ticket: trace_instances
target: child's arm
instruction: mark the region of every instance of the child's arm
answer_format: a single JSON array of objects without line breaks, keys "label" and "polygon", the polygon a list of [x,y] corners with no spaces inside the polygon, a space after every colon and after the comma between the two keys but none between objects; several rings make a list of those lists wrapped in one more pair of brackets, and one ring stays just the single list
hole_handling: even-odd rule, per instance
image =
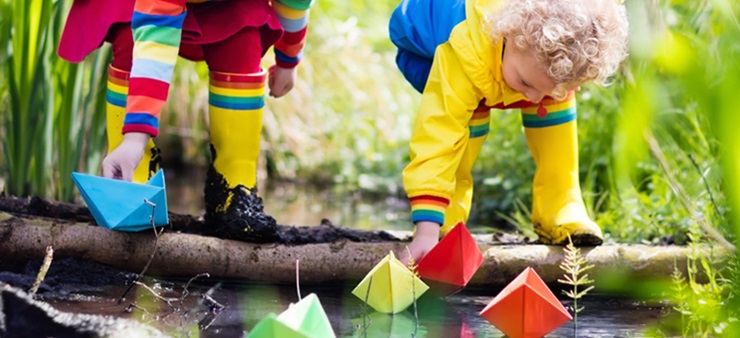
[{"label": "child's arm", "polygon": [[274,0],[272,5],[277,16],[284,30],[283,36],[275,45],[275,57],[277,66],[283,68],[293,68],[297,66],[301,59],[303,47],[305,46],[307,28],[309,17],[309,9],[313,0]]},{"label": "child's arm", "polygon": [[134,38],[133,63],[129,83],[129,89],[123,128],[124,138],[121,144],[110,152],[104,159],[102,165],[103,176],[131,181],[136,166],[143,156],[144,148],[151,137],[156,137],[158,133],[160,112],[167,98],[169,88],[180,45],[182,28],[186,12],[185,6],[186,0],[136,0],[131,24]]},{"label": "child's arm", "polygon": [[409,257],[417,262],[433,248],[439,240],[440,228],[444,223],[446,210],[454,193],[457,170],[463,158],[470,135],[469,122],[481,96],[479,92],[465,73],[462,65],[449,44],[443,44],[437,48],[429,77],[426,85],[410,142],[411,163],[404,169],[403,176],[404,186],[409,197],[412,211],[412,221],[416,227],[415,237],[408,247],[408,251],[400,252],[399,256],[404,264],[408,264]]},{"label": "child's arm", "polygon": [[480,93],[466,75],[459,60],[449,44],[443,44],[437,48],[429,78],[426,85],[410,142],[410,163],[403,171],[403,183],[412,206],[412,222],[428,221],[443,224],[445,212],[455,189],[456,173],[465,152],[470,136],[469,121],[481,97]]},{"label": "child's arm", "polygon": [[295,68],[300,61],[305,44],[309,12],[312,0],[274,0],[272,5],[279,20],[284,30],[283,36],[275,45],[275,52],[276,66],[270,69],[268,84],[270,89],[270,95],[274,97],[279,97],[285,94],[291,90],[295,81],[296,75]]},{"label": "child's arm", "polygon": [[181,39],[182,27],[186,13],[185,0],[136,0],[134,11],[131,23],[134,41],[133,62],[129,84],[129,90],[123,129],[123,133],[135,132],[144,133],[156,137],[158,133],[160,112],[166,100],[174,68],[178,55]]}]

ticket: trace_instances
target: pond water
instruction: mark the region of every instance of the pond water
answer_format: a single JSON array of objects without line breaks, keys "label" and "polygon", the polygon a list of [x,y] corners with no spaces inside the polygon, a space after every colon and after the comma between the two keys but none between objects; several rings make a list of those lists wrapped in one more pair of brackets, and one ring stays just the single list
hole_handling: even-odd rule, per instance
[{"label": "pond water", "polygon": [[[135,319],[153,326],[175,337],[243,337],[261,319],[270,313],[278,314],[286,309],[290,303],[298,300],[298,292],[295,286],[227,283],[201,283],[190,285],[187,296],[180,304],[183,283],[149,283],[151,291],[139,286],[120,306],[115,300],[123,294],[123,288],[109,288],[81,301],[54,301],[49,304],[60,310],[81,313],[104,314]],[[424,296],[417,302],[415,315],[413,306],[399,314],[391,315],[376,312],[350,293],[356,285],[302,285],[300,291],[303,296],[313,292],[318,296],[337,337],[504,337],[502,333],[478,314],[493,298],[499,290],[469,290],[444,298]],[[644,337],[641,331],[660,320],[664,315],[665,308],[629,300],[587,296],[578,303],[585,308],[578,316],[578,337]],[[547,337],[574,337],[574,326],[572,320],[551,333]],[[204,293],[226,308],[217,315],[207,309],[202,299]],[[174,300],[171,308],[164,300],[152,297],[152,291]],[[136,304],[132,313],[128,313],[124,310],[132,303]],[[564,305],[569,306],[571,302],[563,300]]]}]

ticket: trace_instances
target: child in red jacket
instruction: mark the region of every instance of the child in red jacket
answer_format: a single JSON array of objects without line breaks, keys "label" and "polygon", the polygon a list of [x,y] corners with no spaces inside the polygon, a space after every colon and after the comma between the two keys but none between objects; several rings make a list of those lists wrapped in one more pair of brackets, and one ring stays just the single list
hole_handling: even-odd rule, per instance
[{"label": "child in red jacket", "polygon": [[[276,221],[264,212],[261,198],[256,194],[256,171],[260,145],[265,85],[267,77],[271,96],[280,97],[292,89],[305,40],[309,10],[312,0],[233,0],[229,1],[177,0],[76,0],[70,12],[58,51],[60,56],[72,62],[79,62],[105,41],[112,43],[113,59],[108,72],[107,116],[108,154],[103,161],[103,176],[143,183],[158,167],[159,154],[152,141],[159,131],[159,114],[167,98],[173,71],[178,55],[194,61],[205,61],[210,69],[209,108],[211,162],[205,186],[206,221],[217,236],[260,242],[277,240]],[[277,64],[267,73],[260,65],[261,57],[274,44]]]}]

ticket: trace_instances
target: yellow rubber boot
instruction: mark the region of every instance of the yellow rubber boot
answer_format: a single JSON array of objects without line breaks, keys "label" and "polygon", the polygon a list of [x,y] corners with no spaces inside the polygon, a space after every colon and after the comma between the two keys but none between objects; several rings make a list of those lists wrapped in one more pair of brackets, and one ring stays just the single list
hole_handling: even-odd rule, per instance
[{"label": "yellow rubber boot", "polygon": [[474,112],[469,125],[470,134],[464,155],[462,156],[460,164],[456,172],[456,181],[455,192],[445,213],[444,223],[440,232],[442,237],[447,234],[454,226],[460,222],[466,225],[471,208],[473,193],[473,185],[472,168],[477,158],[483,144],[488,135],[490,128],[490,108],[485,106],[481,106]]},{"label": "yellow rubber boot", "polygon": [[541,242],[548,244],[563,245],[568,243],[568,235],[575,245],[588,246],[603,244],[603,235],[598,225],[589,218],[581,195],[578,166],[578,149],[575,96],[571,93],[567,99],[561,102],[546,100],[542,103],[548,113],[542,117],[537,114],[538,106],[521,110],[527,143],[537,166],[533,184],[532,222]]},{"label": "yellow rubber boot", "polygon": [[209,91],[209,114],[212,163],[209,170],[205,187],[206,222],[211,225],[216,236],[254,242],[269,242],[278,239],[276,222],[272,217],[264,213],[262,199],[257,195],[256,186],[257,163],[260,150],[266,71],[253,74],[239,74],[211,72]]},{"label": "yellow rubber boot", "polygon": [[[123,140],[122,130],[126,111],[126,105],[128,90],[129,72],[123,71],[109,65],[108,72],[107,90],[106,101],[106,128],[108,143],[108,151],[110,152],[121,144]],[[142,160],[136,168],[133,177],[133,182],[142,183],[146,182],[159,170],[161,163],[160,149],[155,146],[154,142],[150,139],[146,146]]]}]

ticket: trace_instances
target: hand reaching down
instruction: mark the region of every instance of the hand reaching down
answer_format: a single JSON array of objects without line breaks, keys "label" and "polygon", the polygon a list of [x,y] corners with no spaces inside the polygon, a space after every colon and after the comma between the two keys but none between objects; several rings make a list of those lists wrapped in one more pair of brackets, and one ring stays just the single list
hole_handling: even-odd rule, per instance
[{"label": "hand reaching down", "polygon": [[416,232],[414,238],[409,245],[398,254],[399,259],[404,265],[408,266],[412,258],[415,265],[439,242],[440,225],[438,223],[423,221],[421,221],[416,223]]},{"label": "hand reaching down", "polygon": [[103,177],[112,178],[127,181],[132,181],[134,171],[143,157],[146,144],[151,136],[145,133],[131,132],[125,134],[122,143],[112,151],[103,159],[102,166]]}]

